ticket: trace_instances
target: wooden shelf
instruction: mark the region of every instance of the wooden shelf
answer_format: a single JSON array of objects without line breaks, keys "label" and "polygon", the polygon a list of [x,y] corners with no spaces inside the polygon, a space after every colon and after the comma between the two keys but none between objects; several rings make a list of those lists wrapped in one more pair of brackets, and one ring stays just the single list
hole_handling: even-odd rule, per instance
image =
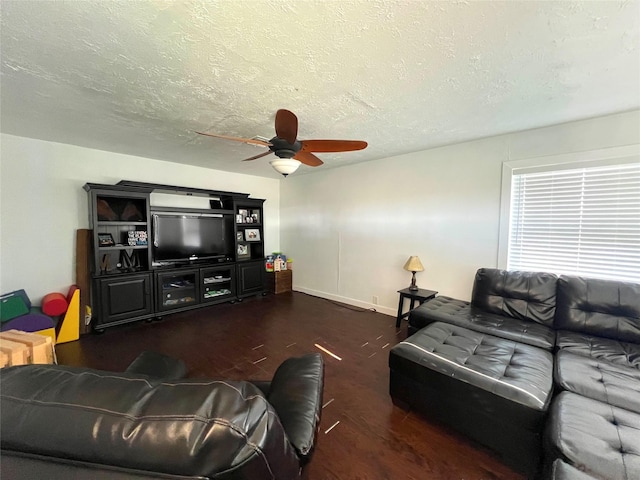
[{"label": "wooden shelf", "polygon": [[107,251],[132,250],[139,250],[148,249],[150,245],[138,245],[134,246],[124,245],[117,245],[113,246],[99,247],[99,251]]},{"label": "wooden shelf", "polygon": [[194,214],[217,214],[224,215],[222,214],[230,215],[234,213],[233,210],[221,209],[204,209],[192,208],[170,207],[161,207],[157,206],[150,209],[152,214],[167,213],[184,213],[185,215]]},{"label": "wooden shelf", "polygon": [[125,226],[147,226],[149,222],[141,221],[96,221],[98,227],[104,227]]}]

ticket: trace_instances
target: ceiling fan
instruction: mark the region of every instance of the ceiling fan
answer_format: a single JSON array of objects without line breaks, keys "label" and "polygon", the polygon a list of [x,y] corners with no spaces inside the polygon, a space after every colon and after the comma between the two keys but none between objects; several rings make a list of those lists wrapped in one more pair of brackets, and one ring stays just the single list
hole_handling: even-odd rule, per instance
[{"label": "ceiling fan", "polygon": [[288,110],[281,109],[276,112],[275,123],[276,136],[268,141],[256,139],[249,139],[201,132],[197,134],[268,147],[270,151],[242,160],[247,161],[255,160],[273,153],[279,158],[270,162],[274,169],[286,177],[288,174],[292,173],[302,164],[314,167],[320,166],[324,163],[311,152],[339,152],[360,150],[366,148],[368,144],[364,141],[348,140],[297,140],[298,120],[295,114]]}]

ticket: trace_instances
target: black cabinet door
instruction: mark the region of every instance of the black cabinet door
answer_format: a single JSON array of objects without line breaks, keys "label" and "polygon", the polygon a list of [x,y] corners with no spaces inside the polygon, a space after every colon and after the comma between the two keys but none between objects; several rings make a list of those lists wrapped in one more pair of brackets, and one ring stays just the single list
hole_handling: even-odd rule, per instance
[{"label": "black cabinet door", "polygon": [[239,263],[237,265],[237,272],[238,282],[237,295],[240,297],[258,294],[264,292],[264,262],[260,260],[258,261],[251,261]]},{"label": "black cabinet door", "polygon": [[102,278],[97,280],[98,285],[100,313],[94,326],[130,321],[153,314],[151,295],[151,274],[145,274],[121,276],[110,278]]}]

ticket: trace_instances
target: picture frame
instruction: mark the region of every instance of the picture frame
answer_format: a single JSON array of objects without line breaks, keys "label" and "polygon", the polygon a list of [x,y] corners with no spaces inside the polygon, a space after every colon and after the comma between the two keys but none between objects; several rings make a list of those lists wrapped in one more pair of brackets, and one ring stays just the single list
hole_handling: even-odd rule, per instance
[{"label": "picture frame", "polygon": [[106,247],[115,246],[115,243],[113,238],[111,234],[109,233],[98,233],[99,248],[100,247]]},{"label": "picture frame", "polygon": [[238,231],[237,233],[236,231],[236,240],[239,241],[244,241],[244,233],[242,231]]},{"label": "picture frame", "polygon": [[237,258],[238,260],[250,258],[250,252],[249,247],[250,246],[245,243],[241,243],[237,245]]},{"label": "picture frame", "polygon": [[244,217],[242,215],[238,214],[236,216],[236,223],[240,224],[243,223],[244,223]]},{"label": "picture frame", "polygon": [[259,229],[247,228],[244,233],[245,233],[245,241],[250,242],[257,242],[261,240],[260,237],[260,233]]}]

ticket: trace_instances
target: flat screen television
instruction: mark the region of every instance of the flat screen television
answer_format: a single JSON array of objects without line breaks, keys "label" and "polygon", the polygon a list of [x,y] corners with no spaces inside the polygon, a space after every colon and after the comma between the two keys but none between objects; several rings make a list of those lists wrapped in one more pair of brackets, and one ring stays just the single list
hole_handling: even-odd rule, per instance
[{"label": "flat screen television", "polygon": [[233,253],[233,215],[206,214],[158,213],[153,215],[153,258],[155,262],[170,261],[191,261],[232,257]]}]

